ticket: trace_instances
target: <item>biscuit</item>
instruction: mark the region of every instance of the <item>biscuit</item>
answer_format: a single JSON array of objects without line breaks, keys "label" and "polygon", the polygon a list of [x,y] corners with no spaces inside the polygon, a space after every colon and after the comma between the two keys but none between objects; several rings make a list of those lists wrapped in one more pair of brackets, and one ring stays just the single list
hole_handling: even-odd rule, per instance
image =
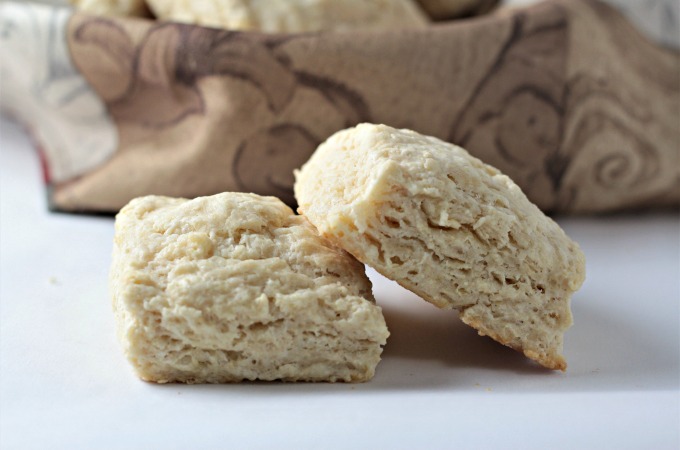
[{"label": "biscuit", "polygon": [[368,265],[439,307],[457,309],[464,322],[501,343],[518,350],[548,368],[565,370],[567,364],[561,354],[564,331],[572,324],[570,297],[582,284],[585,274],[585,259],[577,244],[570,240],[556,223],[541,212],[508,177],[454,145],[407,130],[398,130],[382,125],[361,124],[355,128],[338,132],[318,148],[309,161],[296,174],[295,194],[301,212],[316,226],[320,233]]},{"label": "biscuit", "polygon": [[427,13],[430,17],[436,20],[445,20],[473,14],[478,14],[486,12],[495,6],[498,0],[417,0],[420,5]]},{"label": "biscuit", "polygon": [[413,0],[192,0],[147,0],[148,5],[157,18],[161,19],[236,30],[254,30],[273,33],[285,33],[308,32],[324,30],[375,29],[395,29],[409,27],[422,27],[428,23],[427,17]]},{"label": "biscuit", "polygon": [[144,0],[70,0],[71,4],[80,10],[90,13],[100,15],[138,16],[143,16],[147,15],[148,11]]},{"label": "biscuit", "polygon": [[320,381],[365,381],[372,378],[388,333],[380,307],[376,305],[362,264],[318,235],[311,224],[275,198],[239,193],[225,193],[191,200],[152,196],[134,199],[116,216],[113,260],[110,275],[110,287],[119,337],[129,360],[141,379],[156,382],[217,383],[247,380]]}]

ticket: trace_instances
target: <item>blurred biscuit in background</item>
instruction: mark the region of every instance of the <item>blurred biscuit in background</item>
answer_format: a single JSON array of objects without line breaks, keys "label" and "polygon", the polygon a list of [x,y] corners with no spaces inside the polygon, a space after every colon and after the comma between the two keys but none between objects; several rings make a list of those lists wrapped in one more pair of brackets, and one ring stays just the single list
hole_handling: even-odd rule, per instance
[{"label": "blurred biscuit in background", "polygon": [[326,30],[371,29],[394,29],[426,26],[428,22],[427,17],[413,0],[201,0],[197,1],[183,0],[147,0],[149,7],[158,19],[236,30],[254,30],[272,33],[285,33],[308,32]]}]

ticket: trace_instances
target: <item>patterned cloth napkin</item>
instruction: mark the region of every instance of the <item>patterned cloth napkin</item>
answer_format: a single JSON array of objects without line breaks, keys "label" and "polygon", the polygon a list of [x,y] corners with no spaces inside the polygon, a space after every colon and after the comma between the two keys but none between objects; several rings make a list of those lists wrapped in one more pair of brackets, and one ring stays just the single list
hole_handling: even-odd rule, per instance
[{"label": "patterned cloth napkin", "polygon": [[[236,190],[275,195],[292,204],[293,173],[330,134],[363,121],[413,129],[457,144],[511,176],[540,207],[549,212],[603,212],[629,208],[679,206],[680,194],[680,55],[674,47],[678,12],[672,1],[647,2],[648,15],[636,14],[642,33],[614,8],[594,0],[548,0],[539,4],[502,9],[483,17],[435,25],[421,30],[283,35],[235,32],[139,19],[94,17],[67,9],[21,3],[2,3],[0,9],[1,104],[4,111],[26,124],[35,137],[44,159],[52,209],[64,211],[115,212],[136,195],[155,194],[189,197]],[[663,26],[649,26],[656,14],[663,19]]]}]

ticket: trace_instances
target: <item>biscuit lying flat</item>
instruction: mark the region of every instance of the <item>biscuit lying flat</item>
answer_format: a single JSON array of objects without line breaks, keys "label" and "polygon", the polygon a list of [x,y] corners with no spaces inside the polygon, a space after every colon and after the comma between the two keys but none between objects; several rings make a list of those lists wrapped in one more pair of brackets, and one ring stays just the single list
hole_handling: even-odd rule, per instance
[{"label": "biscuit lying flat", "polygon": [[70,0],[71,3],[79,9],[93,14],[104,15],[139,16],[143,16],[147,15],[148,11],[144,0]]},{"label": "biscuit lying flat", "polygon": [[158,19],[169,20],[236,30],[255,30],[273,33],[284,33],[307,32],[324,30],[371,29],[395,29],[409,27],[422,27],[428,23],[426,16],[412,0],[198,0],[146,0],[149,6]]},{"label": "biscuit lying flat", "polygon": [[584,281],[584,257],[577,245],[566,236],[559,226],[532,204],[511,180],[454,145],[407,130],[397,130],[386,126],[363,124],[353,129],[338,132],[320,147],[296,176],[295,192],[300,211],[318,228],[319,232],[370,266],[439,307],[459,309],[462,320],[483,334],[520,351],[548,368],[565,369],[566,364],[561,354],[563,333],[571,325],[570,296]]},{"label": "biscuit lying flat", "polygon": [[218,383],[245,380],[328,381],[364,381],[372,378],[388,333],[381,310],[374,302],[363,265],[319,236],[305,218],[296,215],[278,199],[247,194],[226,193],[192,200],[150,196],[132,200],[117,216],[110,286],[119,335],[128,358],[142,379],[158,382]]}]

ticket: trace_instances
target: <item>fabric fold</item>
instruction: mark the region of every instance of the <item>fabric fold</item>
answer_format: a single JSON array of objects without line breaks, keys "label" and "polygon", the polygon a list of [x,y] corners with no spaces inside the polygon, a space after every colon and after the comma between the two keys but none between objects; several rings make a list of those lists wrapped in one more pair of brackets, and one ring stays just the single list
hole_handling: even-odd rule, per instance
[{"label": "fabric fold", "polygon": [[35,4],[2,3],[0,7],[0,78],[2,83],[0,105],[3,111],[26,125],[39,143],[45,159],[47,169],[46,178],[49,183],[59,184],[83,175],[104,163],[114,154],[118,146],[117,128],[108,113],[104,102],[92,89],[86,80],[73,64],[67,42],[67,29],[72,10],[65,8],[56,8]]}]

